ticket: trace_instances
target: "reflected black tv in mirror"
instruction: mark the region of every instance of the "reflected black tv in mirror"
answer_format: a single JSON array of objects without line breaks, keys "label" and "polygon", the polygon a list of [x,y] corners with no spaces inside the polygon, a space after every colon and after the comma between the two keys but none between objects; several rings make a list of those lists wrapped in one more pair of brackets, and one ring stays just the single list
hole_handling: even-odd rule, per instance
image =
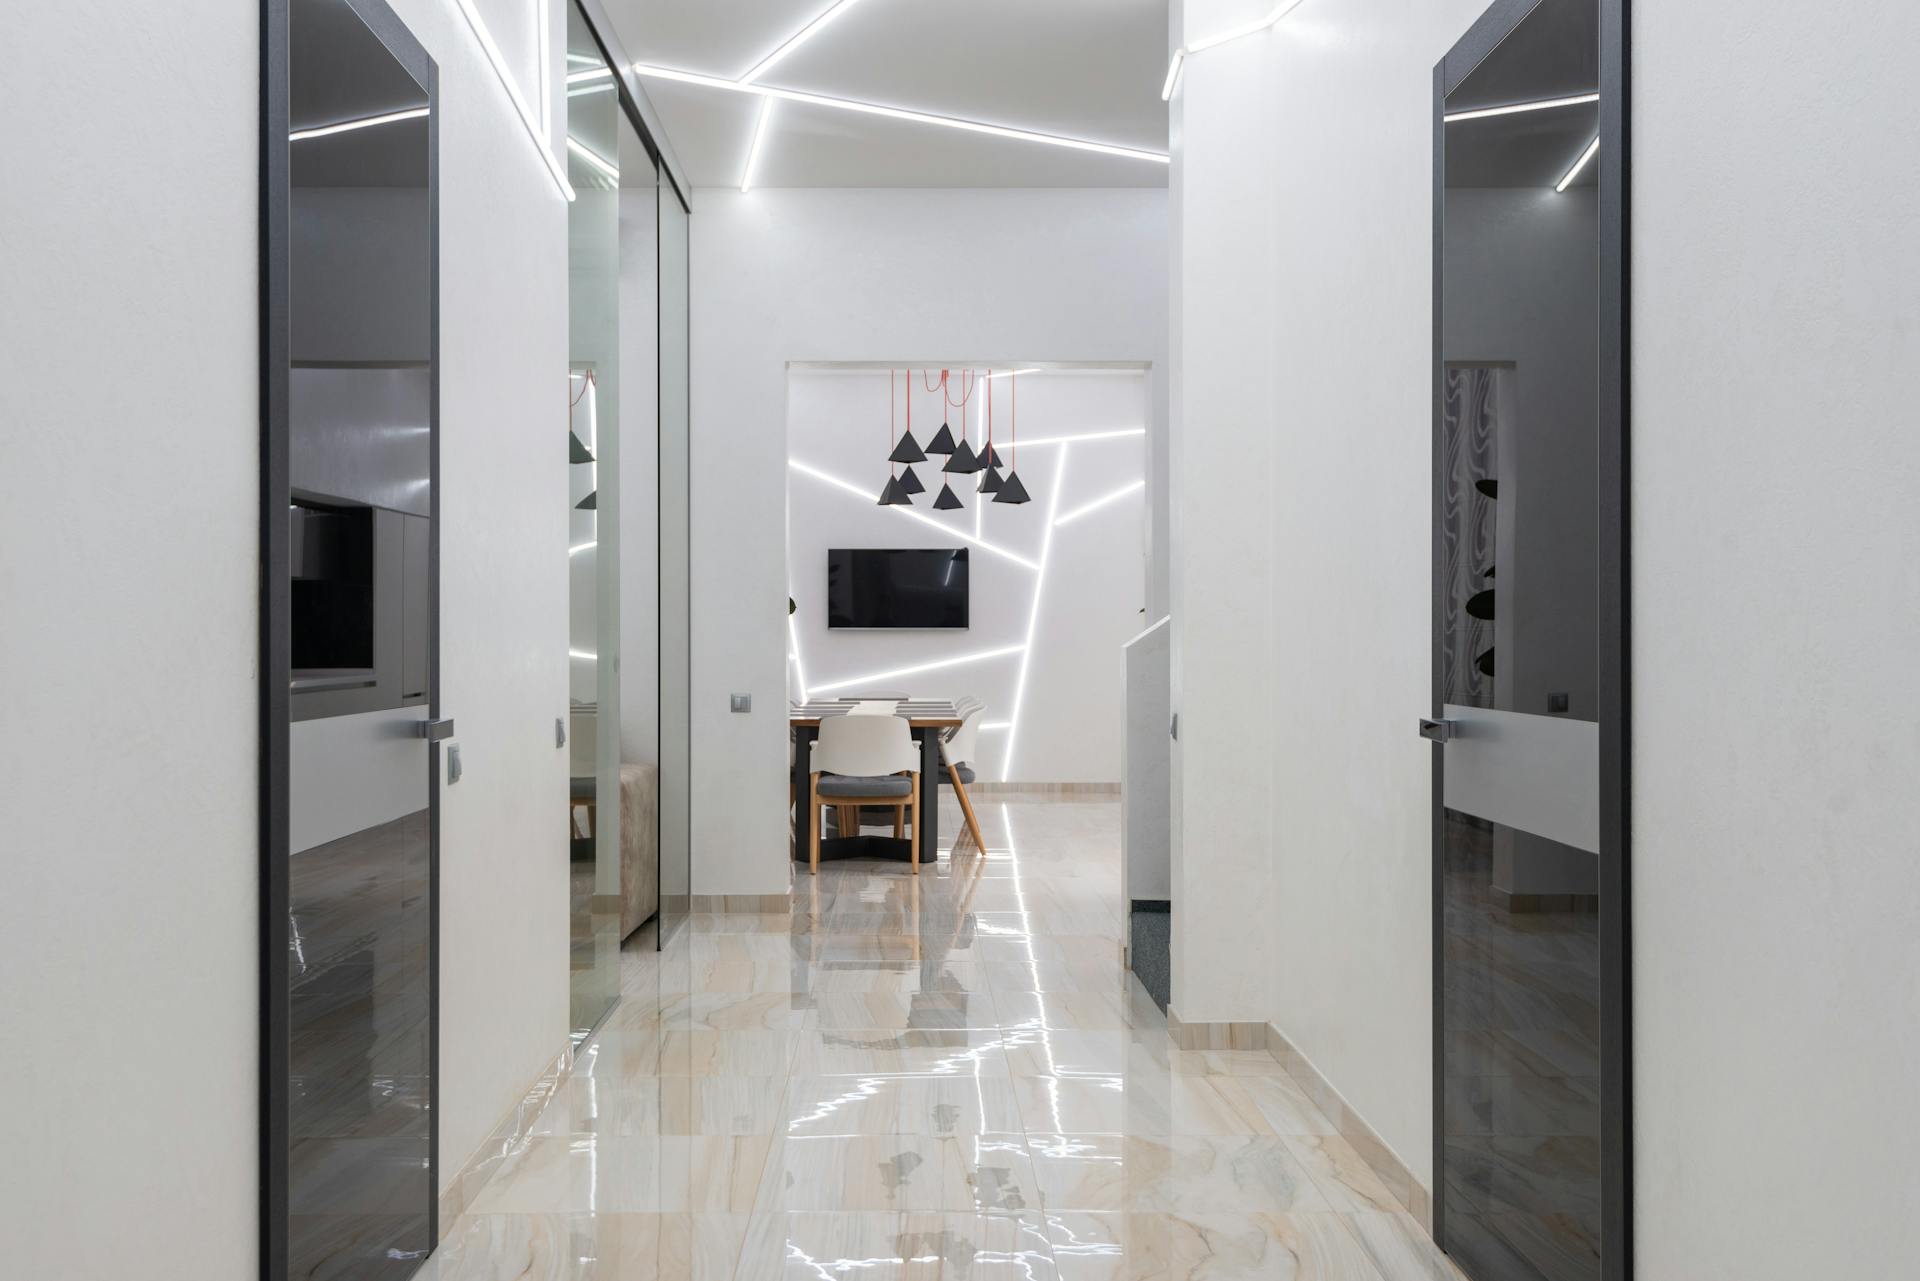
[{"label": "reflected black tv in mirror", "polygon": [[968,548],[944,549],[830,549],[828,553],[828,627],[834,629],[966,629],[969,625]]}]

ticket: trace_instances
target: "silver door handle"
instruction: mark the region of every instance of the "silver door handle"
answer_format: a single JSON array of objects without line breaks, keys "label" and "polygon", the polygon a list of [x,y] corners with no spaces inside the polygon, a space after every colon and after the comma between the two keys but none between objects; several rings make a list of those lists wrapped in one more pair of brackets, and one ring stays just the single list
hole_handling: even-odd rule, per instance
[{"label": "silver door handle", "polygon": [[454,735],[454,720],[449,718],[420,721],[416,723],[416,736],[431,741],[446,740]]},{"label": "silver door handle", "polygon": [[1419,723],[1419,737],[1438,743],[1445,743],[1455,736],[1457,728],[1456,722],[1443,719],[1420,718]]}]

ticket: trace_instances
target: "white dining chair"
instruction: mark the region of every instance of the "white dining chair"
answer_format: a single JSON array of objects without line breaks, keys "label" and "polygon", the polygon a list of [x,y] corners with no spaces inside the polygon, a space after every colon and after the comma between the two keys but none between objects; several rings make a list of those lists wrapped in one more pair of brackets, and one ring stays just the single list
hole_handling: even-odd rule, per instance
[{"label": "white dining chair", "polygon": [[984,840],[966,787],[977,778],[972,764],[976,756],[980,723],[985,706],[977,700],[969,700],[969,704],[962,712],[962,723],[939,743],[942,760],[941,780],[952,786],[960,803],[968,829],[979,849],[984,852]]},{"label": "white dining chair", "polygon": [[[916,846],[921,828],[921,785],[919,758],[908,721],[897,716],[839,716],[823,717],[812,752],[808,822],[810,869],[816,876],[819,871],[821,810],[826,804],[838,807],[842,836],[857,833],[861,805],[889,806],[895,813],[895,838],[900,838],[909,815]],[[916,852],[908,859],[917,877],[919,859]]]}]

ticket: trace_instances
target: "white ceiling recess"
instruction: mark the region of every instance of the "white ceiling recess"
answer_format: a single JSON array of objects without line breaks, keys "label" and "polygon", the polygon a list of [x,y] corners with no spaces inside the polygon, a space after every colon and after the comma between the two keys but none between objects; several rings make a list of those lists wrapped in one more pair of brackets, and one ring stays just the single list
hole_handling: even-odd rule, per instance
[{"label": "white ceiling recess", "polygon": [[[1166,61],[1167,0],[854,0],[755,79],[759,85],[1165,155],[1168,111],[1158,95]],[[775,104],[752,178],[755,187],[1163,187],[1168,166],[1148,158],[1100,153],[783,99]],[[832,7],[836,0],[604,0],[628,54],[642,65],[736,82]],[[642,73],[644,86],[695,186],[740,186],[762,98],[747,92]]]}]

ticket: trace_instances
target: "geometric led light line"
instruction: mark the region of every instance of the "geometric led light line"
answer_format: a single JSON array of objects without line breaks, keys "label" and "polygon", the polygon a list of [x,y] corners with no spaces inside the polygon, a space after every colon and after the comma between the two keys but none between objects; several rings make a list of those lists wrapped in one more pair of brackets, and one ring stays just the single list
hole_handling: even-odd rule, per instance
[{"label": "geometric led light line", "polygon": [[617,183],[620,176],[619,169],[607,160],[570,136],[565,140],[569,151],[579,156],[591,166],[599,171],[610,180]]},{"label": "geometric led light line", "polygon": [[307,140],[382,125],[427,117],[431,111],[430,106],[411,109],[343,121],[334,124],[293,131],[288,136],[290,142]]},{"label": "geometric led light line", "polygon": [[[946,534],[1005,558],[1030,570],[1038,570],[1041,566],[1028,558],[984,540],[955,530],[911,508],[897,506],[889,508],[903,516],[918,520]],[[788,464],[791,469],[850,493],[868,502],[872,502],[872,496],[862,488],[798,460],[790,459]]]},{"label": "geometric led light line", "polygon": [[774,98],[767,98],[762,101],[752,134],[740,184],[740,190],[745,194],[750,188],[776,102]]},{"label": "geometric led light line", "polygon": [[1049,504],[1039,567],[1035,582],[1026,639],[1016,682],[1011,717],[1003,760],[1002,781],[1011,781],[1011,768],[1031,657],[1040,610],[1047,565],[1049,560],[1062,484],[1067,467],[1070,447],[1063,444],[1055,468],[1054,482]]},{"label": "geometric led light line", "polygon": [[1597,135],[1586,148],[1570,169],[1555,187],[1556,193],[1564,193],[1596,155],[1600,145],[1600,140]]},{"label": "geometric led light line", "polygon": [[855,685],[873,683],[976,663],[1023,652],[1025,646],[1008,646],[997,649],[988,650],[920,664],[817,684],[812,689],[812,693],[821,694]]},{"label": "geometric led light line", "polygon": [[1120,500],[1144,488],[1145,480],[1139,480],[1092,501],[1061,516],[1053,522],[1054,527],[1063,526],[1091,512]]},{"label": "geometric led light line", "polygon": [[1452,123],[1595,103],[1601,99],[1598,91],[1576,95],[1522,102],[1501,106],[1473,109],[1444,114],[1443,119],[1445,123]]},{"label": "geometric led light line", "polygon": [[724,90],[757,95],[855,113],[872,115],[992,136],[1163,164],[1171,163],[1168,154],[877,104],[732,80],[665,67],[636,63],[632,69],[639,75]]},{"label": "geometric led light line", "polygon": [[507,67],[505,59],[471,0],[454,0],[506,94],[536,150],[562,196],[571,202],[575,197],[563,167],[554,155],[543,134],[538,120],[525,101]]},{"label": "geometric led light line", "polygon": [[1175,50],[1163,83],[1162,100],[1169,99],[1177,86],[1183,64],[1187,57],[1240,38],[1270,29],[1302,2],[1302,0],[1282,0],[1268,16],[1182,47]]},{"label": "geometric led light line", "polygon": [[797,33],[750,69],[739,78],[741,83],[752,83],[772,67],[821,31],[835,19],[853,6],[859,0],[839,0],[816,17]]},{"label": "geometric led light line", "polygon": [[1019,442],[1021,447],[1053,445],[1063,445],[1074,442],[1091,441],[1143,436],[1147,433],[1145,428],[1114,430],[1047,437],[1023,438]]}]

